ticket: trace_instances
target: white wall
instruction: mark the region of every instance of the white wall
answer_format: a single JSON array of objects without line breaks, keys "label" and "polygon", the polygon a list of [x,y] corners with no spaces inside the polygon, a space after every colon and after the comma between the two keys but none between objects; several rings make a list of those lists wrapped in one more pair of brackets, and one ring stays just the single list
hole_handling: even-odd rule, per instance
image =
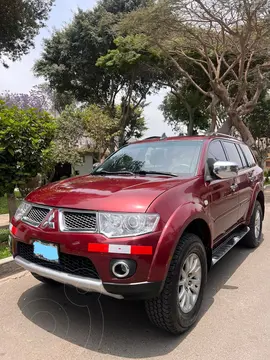
[{"label": "white wall", "polygon": [[81,165],[76,165],[74,170],[79,172],[79,175],[87,175],[92,171],[93,167],[93,158],[91,154],[85,154],[84,157],[84,163]]}]

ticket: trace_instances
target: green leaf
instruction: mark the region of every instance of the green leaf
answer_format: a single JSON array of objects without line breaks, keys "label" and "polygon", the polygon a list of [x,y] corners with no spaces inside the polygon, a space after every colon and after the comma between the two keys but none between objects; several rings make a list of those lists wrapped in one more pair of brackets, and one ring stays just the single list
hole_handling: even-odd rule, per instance
[{"label": "green leaf", "polygon": [[8,152],[13,156],[14,156],[14,150],[12,148],[8,148]]}]

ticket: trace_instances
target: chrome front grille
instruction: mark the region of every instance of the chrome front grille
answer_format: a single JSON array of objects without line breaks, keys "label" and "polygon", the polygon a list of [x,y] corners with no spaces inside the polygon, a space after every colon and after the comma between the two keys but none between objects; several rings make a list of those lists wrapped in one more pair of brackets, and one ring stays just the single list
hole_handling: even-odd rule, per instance
[{"label": "chrome front grille", "polygon": [[35,226],[39,226],[44,220],[50,211],[50,209],[46,208],[45,208],[34,206],[33,205],[29,212],[24,218],[23,216],[23,221],[30,224]]},{"label": "chrome front grille", "polygon": [[97,217],[96,213],[91,212],[71,211],[67,211],[65,210],[60,212],[60,226],[62,231],[72,231],[91,232],[95,232],[97,229]]}]

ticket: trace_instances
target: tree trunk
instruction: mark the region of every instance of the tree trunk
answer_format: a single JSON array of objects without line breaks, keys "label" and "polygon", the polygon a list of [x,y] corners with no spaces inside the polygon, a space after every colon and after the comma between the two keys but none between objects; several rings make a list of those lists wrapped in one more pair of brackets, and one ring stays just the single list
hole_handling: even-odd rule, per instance
[{"label": "tree trunk", "polygon": [[255,144],[255,141],[249,129],[239,117],[238,115],[237,118],[234,119],[233,123],[236,128],[240,134],[244,143],[251,147]]},{"label": "tree trunk", "polygon": [[219,132],[225,134],[230,134],[233,125],[235,127],[240,134],[244,143],[251,147],[255,144],[255,141],[249,129],[241,119],[237,113],[235,112],[229,112],[228,114],[228,118],[226,121],[218,131]]},{"label": "tree trunk", "polygon": [[119,147],[123,146],[125,142],[125,128],[123,124],[125,123],[126,125],[126,119],[123,119],[123,122],[122,127],[120,131],[118,146]]},{"label": "tree trunk", "polygon": [[213,96],[212,98],[212,102],[210,108],[210,112],[212,120],[210,128],[210,132],[215,132],[217,123],[217,114],[216,107],[218,103],[218,99],[217,98]]},{"label": "tree trunk", "polygon": [[225,134],[229,135],[231,131],[232,127],[232,122],[231,118],[228,118],[218,130],[219,133]]},{"label": "tree trunk", "polygon": [[192,109],[188,109],[189,117],[188,133],[188,136],[192,136],[194,131],[194,110]]},{"label": "tree trunk", "polygon": [[211,133],[215,132],[216,124],[217,123],[213,121],[213,118],[210,126],[210,133]]},{"label": "tree trunk", "polygon": [[9,221],[10,223],[12,219],[15,214],[15,213],[17,209],[16,198],[14,192],[13,193],[9,193],[7,196],[8,203],[9,217]]},{"label": "tree trunk", "polygon": [[45,178],[45,184],[44,185],[48,184],[46,183],[51,183],[54,177],[55,173],[55,166],[54,168],[51,172],[48,177]]}]

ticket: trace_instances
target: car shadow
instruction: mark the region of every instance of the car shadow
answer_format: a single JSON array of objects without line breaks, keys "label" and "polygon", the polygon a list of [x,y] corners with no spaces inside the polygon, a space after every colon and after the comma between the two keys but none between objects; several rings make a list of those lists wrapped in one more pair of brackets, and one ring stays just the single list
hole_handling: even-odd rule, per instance
[{"label": "car shadow", "polygon": [[[76,289],[63,286],[53,288],[46,285],[39,284],[25,291],[18,300],[18,305],[23,315],[36,325],[60,338],[86,349],[104,354],[108,354],[128,358],[147,358],[157,356],[162,356],[171,352],[187,338],[192,330],[180,336],[174,336],[153,326],[148,319],[142,302],[121,301],[96,294],[82,294]],[[238,245],[233,249],[210,271],[199,321],[211,307],[215,300],[215,296],[220,290],[233,291],[241,284],[225,285],[238,268],[253,251]]]}]

